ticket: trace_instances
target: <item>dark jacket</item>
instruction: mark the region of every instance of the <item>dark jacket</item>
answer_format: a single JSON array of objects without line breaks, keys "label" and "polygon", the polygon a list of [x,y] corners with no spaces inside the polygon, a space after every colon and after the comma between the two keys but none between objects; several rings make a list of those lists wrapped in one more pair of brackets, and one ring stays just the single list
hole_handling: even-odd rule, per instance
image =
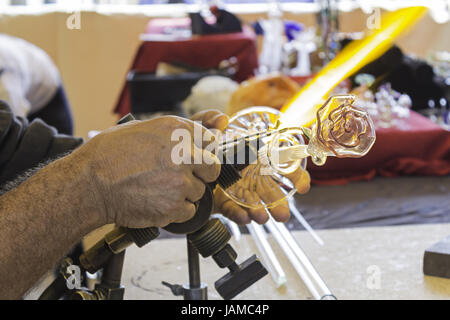
[{"label": "dark jacket", "polygon": [[82,144],[83,139],[57,133],[56,129],[46,124],[41,119],[35,119],[30,124],[27,120],[14,115],[6,102],[0,100],[0,185],[15,178],[19,174],[49,159],[58,157],[58,155],[69,152]]}]

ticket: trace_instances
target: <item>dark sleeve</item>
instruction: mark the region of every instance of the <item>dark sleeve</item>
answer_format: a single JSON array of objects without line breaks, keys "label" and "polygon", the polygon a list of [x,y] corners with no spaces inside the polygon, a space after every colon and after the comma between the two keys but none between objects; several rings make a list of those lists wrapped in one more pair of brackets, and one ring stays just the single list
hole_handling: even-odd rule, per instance
[{"label": "dark sleeve", "polygon": [[51,158],[56,158],[57,156],[71,151],[83,143],[83,139],[60,134],[57,131],[54,127],[49,126],[39,119],[35,119],[30,123],[25,119],[19,117],[15,117],[8,105],[4,102],[0,100],[0,185],[15,178],[19,174]]}]

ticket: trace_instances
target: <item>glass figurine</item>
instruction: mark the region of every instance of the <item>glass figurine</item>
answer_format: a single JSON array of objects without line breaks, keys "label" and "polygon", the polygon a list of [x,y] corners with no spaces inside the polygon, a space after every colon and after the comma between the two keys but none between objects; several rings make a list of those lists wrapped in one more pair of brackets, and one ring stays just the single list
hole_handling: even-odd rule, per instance
[{"label": "glass figurine", "polygon": [[339,158],[356,157],[362,157],[370,150],[374,143],[376,138],[374,126],[368,113],[354,106],[355,97],[351,95],[337,95],[330,98],[319,108],[316,114],[316,121],[312,128],[296,127],[283,128],[279,120],[280,111],[267,107],[251,107],[239,112],[232,117],[224,133],[220,149],[225,150],[244,142],[247,147],[241,150],[250,154],[238,158],[245,162],[241,171],[242,178],[224,191],[232,200],[245,207],[252,208],[274,208],[295,194],[301,174],[300,170],[304,170],[306,166],[306,158],[310,157],[315,165],[324,165],[328,156],[334,156]]}]

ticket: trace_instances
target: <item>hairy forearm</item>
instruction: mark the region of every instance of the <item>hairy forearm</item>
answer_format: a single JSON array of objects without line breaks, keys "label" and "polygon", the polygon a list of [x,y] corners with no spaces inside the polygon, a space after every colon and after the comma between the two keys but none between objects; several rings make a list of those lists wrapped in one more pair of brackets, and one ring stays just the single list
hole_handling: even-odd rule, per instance
[{"label": "hairy forearm", "polygon": [[0,299],[15,299],[19,298],[38,281],[41,276],[55,265],[83,236],[105,223],[97,211],[98,201],[90,188],[88,166],[83,163],[83,159],[78,159],[73,155],[69,155],[48,165],[19,186],[0,197]]}]

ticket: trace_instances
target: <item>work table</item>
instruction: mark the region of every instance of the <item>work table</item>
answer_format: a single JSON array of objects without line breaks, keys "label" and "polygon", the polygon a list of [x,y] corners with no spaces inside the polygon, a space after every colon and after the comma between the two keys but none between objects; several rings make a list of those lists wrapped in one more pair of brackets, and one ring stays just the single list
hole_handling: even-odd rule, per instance
[{"label": "work table", "polygon": [[[426,248],[450,235],[450,224],[416,225],[320,230],[316,231],[325,243],[322,247],[305,231],[292,231],[293,236],[297,239],[315,267],[335,296],[339,299],[450,299],[450,279],[424,276],[422,271],[423,255]],[[126,288],[125,299],[182,299],[172,295],[169,289],[162,285],[161,281],[172,283],[183,284],[188,281],[186,242],[185,238],[157,239],[140,249],[135,246],[127,249],[123,275],[123,283]],[[269,237],[269,241],[287,276],[286,286],[277,288],[270,274],[239,295],[234,299],[313,299],[275,240]],[[209,299],[221,299],[214,288],[214,282],[224,275],[228,270],[219,269],[211,258],[201,258],[201,270],[202,282],[208,283]],[[255,253],[259,255],[255,244],[249,235],[243,235],[240,241],[232,240],[231,243],[238,253],[238,262],[242,262]]]}]

